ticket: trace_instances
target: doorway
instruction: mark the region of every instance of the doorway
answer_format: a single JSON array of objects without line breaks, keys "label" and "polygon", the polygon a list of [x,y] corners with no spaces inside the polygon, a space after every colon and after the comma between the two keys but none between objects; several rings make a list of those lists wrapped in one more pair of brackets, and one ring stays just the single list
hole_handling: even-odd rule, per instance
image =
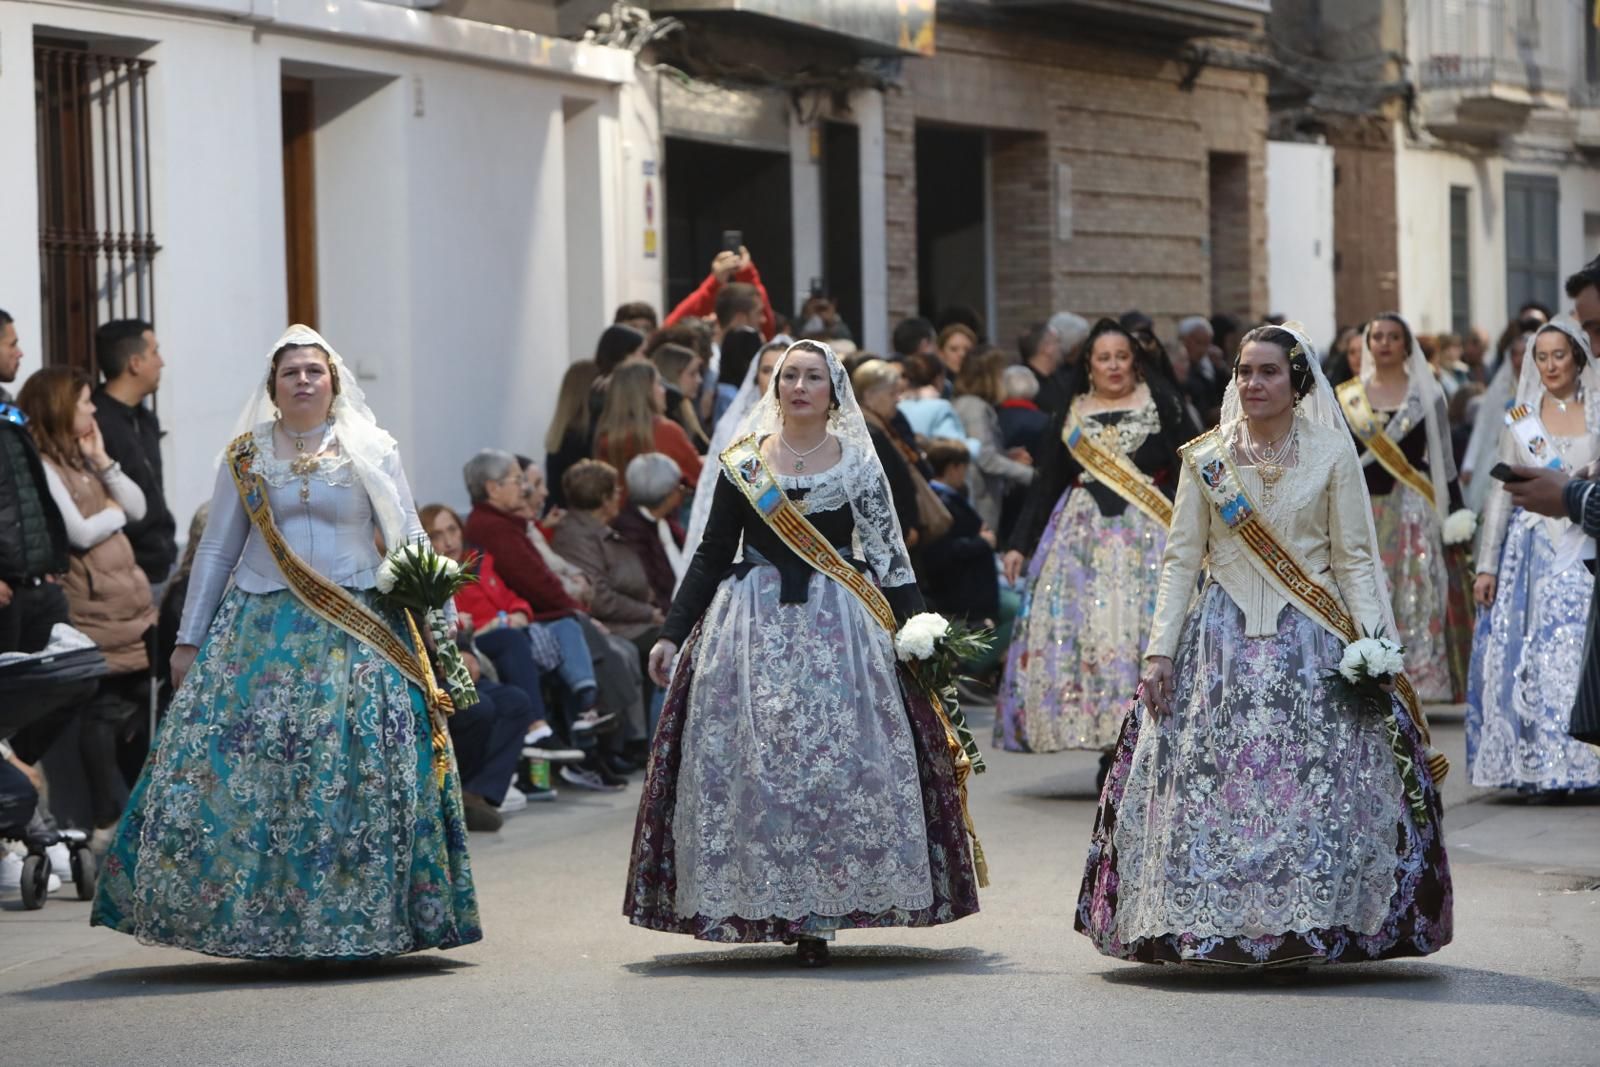
[{"label": "doorway", "polygon": [[990,267],[987,247],[986,136],[980,131],[918,125],[915,135],[919,314],[937,323],[942,310],[959,307],[973,310],[981,322],[988,322],[988,280]]},{"label": "doorway", "polygon": [[723,231],[739,230],[777,311],[793,315],[796,291],[793,264],[790,163],[788,153],[715,144],[670,136],[666,140],[664,176],[667,238],[667,307],[668,311],[701,284],[722,244]]},{"label": "doorway", "polygon": [[824,277],[821,281],[824,289],[832,298],[842,321],[848,325],[854,338],[863,339],[862,248],[860,165],[860,140],[858,127],[850,124],[830,121],[822,125],[822,212]]}]

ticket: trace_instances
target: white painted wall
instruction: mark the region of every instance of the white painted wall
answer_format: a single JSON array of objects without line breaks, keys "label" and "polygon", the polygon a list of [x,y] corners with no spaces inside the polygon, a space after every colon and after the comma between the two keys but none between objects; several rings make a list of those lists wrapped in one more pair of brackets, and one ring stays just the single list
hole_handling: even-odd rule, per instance
[{"label": "white painted wall", "polygon": [[1334,283],[1333,149],[1324,145],[1284,142],[1267,142],[1267,160],[1269,299],[1270,310],[1303,323],[1315,339],[1332,338],[1337,330]]},{"label": "white painted wall", "polygon": [[1402,143],[1396,162],[1401,309],[1419,332],[1448,331],[1451,327],[1449,271],[1449,198],[1452,185],[1469,188],[1470,252],[1473,323],[1496,337],[1512,311],[1506,305],[1504,182],[1506,172],[1555,175],[1559,184],[1559,285],[1544,298],[1558,312],[1571,307],[1560,287],[1560,280],[1578,269],[1593,253],[1584,246],[1584,213],[1600,211],[1600,168],[1510,159],[1497,155],[1468,157],[1446,149]]},{"label": "white painted wall", "polygon": [[[17,317],[28,371],[40,365],[40,305],[31,45],[35,24],[153,42],[150,84],[158,329],[168,366],[160,396],[168,495],[180,522],[212,491],[213,461],[286,319],[279,88],[285,64],[339,76],[318,86],[317,178],[320,327],[358,372],[380,420],[398,438],[418,500],[461,501],[460,465],[480,446],[504,447],[537,455],[561,371],[574,356],[588,355],[599,327],[589,319],[623,299],[661,299],[661,260],[643,256],[641,161],[655,156],[649,99],[631,89],[632,59],[615,52],[354,0],[278,0],[276,22],[235,22],[208,17],[209,0],[189,0],[190,12],[9,2],[0,6],[0,129],[7,131],[7,167],[0,169],[0,219],[9,243],[0,261],[0,305]],[[604,272],[605,291],[574,298],[567,283],[569,236],[589,243],[584,273]],[[582,156],[569,171],[563,101],[593,100],[572,144]],[[584,232],[568,233],[569,210]]]}]

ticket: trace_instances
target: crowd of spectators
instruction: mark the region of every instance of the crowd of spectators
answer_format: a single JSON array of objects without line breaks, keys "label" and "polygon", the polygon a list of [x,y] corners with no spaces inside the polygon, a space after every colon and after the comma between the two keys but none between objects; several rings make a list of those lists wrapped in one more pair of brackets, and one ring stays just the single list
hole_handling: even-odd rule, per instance
[{"label": "crowd of spectators", "polygon": [[[478,578],[458,596],[458,640],[485,699],[451,720],[470,825],[488,831],[532,800],[554,799],[558,788],[621,791],[643,768],[662,694],[649,681],[645,663],[694,548],[686,535],[696,484],[716,474],[715,442],[728,442],[741,383],[768,378],[774,350],[801,336],[826,341],[844,358],[886,475],[926,601],[935,611],[999,630],[995,650],[969,667],[980,684],[994,682],[1020,591],[1005,579],[995,550],[1009,535],[1052,415],[1066,407],[1089,321],[1061,311],[1023,330],[1010,348],[993,344],[979,315],[965,307],[899,322],[885,355],[861,351],[832,300],[815,292],[791,323],[775,311],[748,251],[719,253],[703,283],[663,318],[648,303],[625,303],[599,334],[591,356],[565,369],[539,459],[487,448],[465,460],[460,511],[448,503],[424,503],[418,513],[437,550],[468,565]],[[125,320],[104,324],[95,340],[101,383],[66,368],[36,370],[16,397],[0,392],[0,654],[45,648],[56,623],[69,623],[100,645],[108,670],[71,710],[0,713],[0,836],[51,823],[85,829],[103,841],[119,816],[149,741],[150,710],[171,695],[166,667],[189,570],[163,490],[159,423],[148,400],[159,387],[164,362],[150,324]],[[1165,339],[1149,316],[1129,310],[1119,320],[1145,350],[1143,365],[1172,379],[1198,426],[1216,423],[1238,338],[1250,324],[1230,315],[1185,317]],[[1513,360],[1550,311],[1529,303],[1493,339],[1480,330],[1418,338],[1446,393],[1463,482],[1473,480],[1472,433],[1498,369]],[[1338,331],[1323,357],[1335,383],[1360,372],[1364,335],[1352,326]],[[0,311],[0,387],[15,382],[21,357],[14,323]],[[205,523],[201,512],[182,539],[190,554]]]}]

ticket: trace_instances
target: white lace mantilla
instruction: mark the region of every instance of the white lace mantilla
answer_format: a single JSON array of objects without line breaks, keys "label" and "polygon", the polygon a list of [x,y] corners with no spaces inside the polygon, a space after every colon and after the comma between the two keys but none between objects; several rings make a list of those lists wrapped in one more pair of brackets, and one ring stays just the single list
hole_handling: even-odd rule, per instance
[{"label": "white lace mantilla", "polygon": [[[803,514],[808,514],[850,508],[854,522],[853,547],[855,555],[866,562],[884,588],[913,584],[916,580],[909,559],[877,531],[899,528],[896,514],[876,468],[876,455],[864,456],[853,444],[841,439],[841,459],[832,466],[815,474],[799,475],[777,474],[778,484],[787,493],[803,489],[807,495],[794,502]],[[732,478],[724,468],[722,476]]]}]

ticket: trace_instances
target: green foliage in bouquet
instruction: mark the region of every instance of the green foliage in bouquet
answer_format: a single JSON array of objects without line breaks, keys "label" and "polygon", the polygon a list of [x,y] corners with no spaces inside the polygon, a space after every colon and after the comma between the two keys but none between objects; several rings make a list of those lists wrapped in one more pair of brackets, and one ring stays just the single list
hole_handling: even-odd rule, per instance
[{"label": "green foliage in bouquet", "polygon": [[976,660],[985,654],[993,644],[994,630],[987,628],[974,628],[960,622],[952,622],[935,613],[923,613],[908,619],[894,638],[897,656],[911,676],[926,693],[939,698],[962,747],[971,762],[973,773],[982,773],[987,769],[973,734],[959,705],[956,682],[966,677],[961,672],[962,663]]},{"label": "green foliage in bouquet", "polygon": [[469,672],[459,650],[449,635],[444,609],[458,590],[478,578],[469,569],[477,557],[471,556],[462,564],[438,554],[426,540],[404,545],[389,553],[379,568],[377,578],[379,603],[392,609],[410,612],[421,621],[434,642],[436,654],[454,707],[458,710],[475,705],[479,699]]}]

